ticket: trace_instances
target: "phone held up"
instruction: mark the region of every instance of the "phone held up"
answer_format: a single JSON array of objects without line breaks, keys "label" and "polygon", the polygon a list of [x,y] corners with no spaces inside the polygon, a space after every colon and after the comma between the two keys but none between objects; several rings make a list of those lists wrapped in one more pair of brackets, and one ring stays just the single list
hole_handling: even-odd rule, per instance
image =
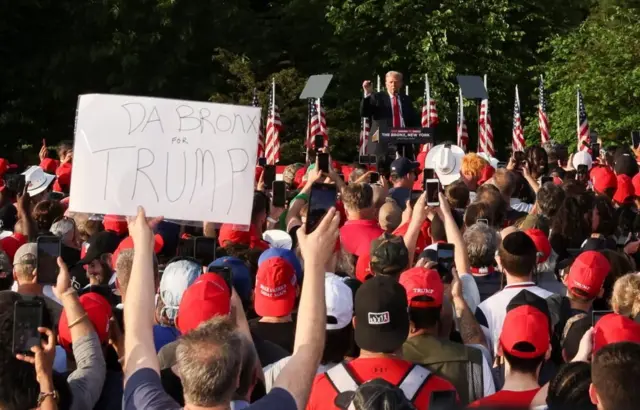
[{"label": "phone held up", "polygon": [[325,153],[319,153],[317,154],[318,160],[318,166],[320,171],[324,173],[329,173],[329,154]]},{"label": "phone held up", "polygon": [[208,273],[214,273],[220,276],[225,282],[230,292],[232,292],[233,286],[232,276],[232,272],[230,268],[226,266],[212,266],[208,268]]},{"label": "phone held up", "polygon": [[61,242],[59,237],[55,236],[41,236],[36,239],[37,256],[36,254],[37,283],[42,284],[55,285],[57,281],[57,277],[59,272],[59,268],[57,262],[57,258],[61,256]]},{"label": "phone held up", "polygon": [[274,207],[278,207],[283,208],[286,204],[286,185],[284,181],[274,181],[272,184],[272,203]]},{"label": "phone held up", "polygon": [[307,218],[306,223],[306,232],[310,233],[314,230],[330,208],[335,206],[337,198],[336,186],[333,184],[329,184],[313,183],[309,197]]},{"label": "phone held up", "polygon": [[276,166],[274,165],[266,165],[264,168],[263,179],[264,187],[267,189],[271,188],[271,187],[273,183],[276,179]]},{"label": "phone held up", "polygon": [[43,327],[43,315],[44,303],[42,299],[38,298],[28,300],[19,300],[15,302],[14,307],[13,340],[12,350],[14,355],[19,354],[33,356],[32,347],[40,345],[41,335],[38,331],[38,327]]},{"label": "phone held up", "polygon": [[442,279],[443,283],[448,284],[452,282],[453,278],[452,270],[454,262],[454,256],[455,248],[453,244],[443,243],[439,243],[437,246],[437,269]]}]

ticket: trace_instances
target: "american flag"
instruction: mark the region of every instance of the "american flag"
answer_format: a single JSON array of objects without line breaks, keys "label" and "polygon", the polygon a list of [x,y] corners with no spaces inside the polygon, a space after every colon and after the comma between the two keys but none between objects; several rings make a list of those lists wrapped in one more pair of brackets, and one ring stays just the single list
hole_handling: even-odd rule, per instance
[{"label": "american flag", "polygon": [[589,149],[590,137],[590,133],[586,109],[584,103],[582,94],[579,88],[577,94],[577,124],[578,146],[578,151]]},{"label": "american flag", "polygon": [[320,99],[311,98],[309,101],[309,126],[307,138],[307,149],[313,149],[314,140],[316,135],[323,135],[324,147],[328,147],[328,138],[326,120],[326,115],[322,108]]},{"label": "american flag", "polygon": [[269,108],[266,125],[266,154],[267,164],[274,165],[279,161],[280,157],[279,152],[280,148],[279,135],[281,128],[281,123],[278,108],[275,102],[275,81],[273,81],[272,88],[269,99]]},{"label": "american flag", "polygon": [[550,139],[550,128],[548,119],[546,111],[546,102],[544,92],[544,82],[542,74],[540,77],[539,90],[539,106],[538,111],[539,127],[541,138],[542,143],[548,142]]},{"label": "american flag", "polygon": [[[486,153],[491,157],[495,157],[495,152],[493,144],[493,135],[491,119],[489,111],[489,103],[488,99],[484,99],[481,101],[479,121],[479,152]],[[485,89],[487,85],[487,77],[485,74],[484,81]]]},{"label": "american flag", "polygon": [[465,152],[467,151],[468,143],[469,138],[467,128],[464,117],[463,103],[462,92],[460,88],[459,97],[459,110],[457,118],[457,145],[461,147]]},{"label": "american flag", "polygon": [[[360,135],[360,140],[359,151],[360,155],[367,155],[367,151],[368,137],[369,136],[371,123],[369,118],[362,118],[362,127]],[[365,94],[366,97],[366,93]]]},{"label": "american flag", "polygon": [[[425,85],[424,100],[422,108],[421,122],[421,126],[424,128],[436,127],[439,122],[439,119],[436,106],[436,101],[431,98],[430,91],[430,86],[428,77],[425,73]],[[420,148],[420,152],[428,152],[432,147],[431,142],[426,144],[422,144]]]},{"label": "american flag", "polygon": [[520,109],[520,105],[518,89],[516,85],[516,92],[514,108],[513,128],[512,137],[512,146],[513,152],[520,151],[524,151],[525,143],[524,135],[522,126]]},{"label": "american flag", "polygon": [[[263,131],[261,126],[261,122],[262,118],[260,118],[258,125],[258,143],[257,158],[261,158],[265,156],[264,136]],[[259,106],[259,101],[257,95],[257,91],[254,87],[253,93],[253,97],[252,106],[257,107]]]}]

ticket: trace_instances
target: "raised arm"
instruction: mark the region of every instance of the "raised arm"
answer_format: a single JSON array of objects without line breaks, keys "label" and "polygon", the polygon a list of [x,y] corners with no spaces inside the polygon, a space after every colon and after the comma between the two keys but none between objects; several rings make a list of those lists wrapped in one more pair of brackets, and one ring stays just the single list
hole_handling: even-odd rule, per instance
[{"label": "raised arm", "polygon": [[454,244],[455,248],[454,257],[456,267],[459,272],[468,273],[470,269],[470,264],[466,247],[461,233],[456,223],[449,205],[443,193],[439,193],[440,207],[444,224],[446,234],[448,242]]},{"label": "raised arm", "polygon": [[423,192],[417,201],[412,211],[410,222],[406,233],[403,238],[409,253],[409,266],[412,267],[415,258],[416,244],[420,231],[422,225],[425,221],[428,215],[429,209],[426,205],[426,193]]},{"label": "raised arm", "polygon": [[309,197],[313,183],[319,180],[322,174],[319,170],[316,162],[316,167],[310,171],[307,176],[307,181],[305,185],[299,193],[290,204],[286,219],[286,228],[288,232],[293,226],[303,225],[300,213],[304,206],[308,203]]},{"label": "raised arm", "polygon": [[128,287],[128,293],[137,297],[126,298],[124,306],[125,340],[125,359],[124,363],[125,377],[125,383],[138,369],[149,368],[160,374],[160,369],[153,338],[154,308],[154,297],[153,252],[154,236],[150,224],[157,223],[158,219],[148,223],[143,207],[139,207],[137,216],[129,222],[129,231],[134,243],[134,253],[133,264]]},{"label": "raised arm", "polygon": [[275,381],[274,388],[281,388],[287,390],[295,399],[298,409],[305,409],[314,378],[322,356],[325,340],[326,315],[325,296],[325,265],[332,255],[339,232],[339,215],[333,207],[327,214],[313,233],[307,234],[304,226],[297,232],[304,262],[305,279],[303,284],[298,314],[293,355]]}]

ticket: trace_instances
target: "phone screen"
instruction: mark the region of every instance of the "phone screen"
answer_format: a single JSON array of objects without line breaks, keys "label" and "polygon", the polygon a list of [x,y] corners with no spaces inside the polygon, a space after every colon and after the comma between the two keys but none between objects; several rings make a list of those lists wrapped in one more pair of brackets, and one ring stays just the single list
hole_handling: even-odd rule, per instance
[{"label": "phone screen", "polygon": [[337,195],[335,185],[327,184],[314,184],[312,187],[309,199],[309,206],[306,223],[307,227],[306,231],[309,233],[314,230],[327,212],[331,207],[335,206]]},{"label": "phone screen", "polygon": [[640,147],[640,131],[632,131],[631,137],[632,135],[632,140],[633,148],[638,148],[639,145]]},{"label": "phone screen", "polygon": [[453,266],[454,260],[454,253],[455,249],[453,244],[444,244],[440,243],[442,244],[438,244],[437,251],[437,258],[438,270],[444,283],[451,283],[453,278],[451,270]]},{"label": "phone screen", "polygon": [[614,312],[611,310],[595,310],[593,311],[592,312],[592,326],[595,326],[596,324],[602,317],[612,313]]},{"label": "phone screen", "polygon": [[583,174],[583,175],[588,173],[588,166],[584,164],[579,164],[577,168],[577,174]]},{"label": "phone screen", "polygon": [[370,183],[373,184],[378,183],[380,178],[380,176],[378,172],[371,172],[370,177]]},{"label": "phone screen", "polygon": [[190,237],[188,238],[180,238],[176,255],[180,257],[195,257],[195,237]]},{"label": "phone screen", "polygon": [[217,275],[221,276],[227,285],[228,288],[231,293],[233,285],[232,276],[232,272],[230,268],[225,266],[213,266],[208,269],[208,272],[217,274]]},{"label": "phone screen", "polygon": [[31,348],[40,344],[41,336],[37,329],[43,325],[43,302],[39,300],[22,300],[15,302],[14,307],[13,342],[13,353],[18,354],[33,355]]},{"label": "phone screen", "polygon": [[439,198],[440,184],[438,180],[427,180],[425,184],[425,188],[426,194],[427,205],[432,206],[439,206]]},{"label": "phone screen", "polygon": [[316,135],[314,138],[314,147],[316,151],[318,151],[324,147],[324,137],[321,135]]},{"label": "phone screen", "polygon": [[273,183],[276,179],[276,169],[275,165],[265,165],[264,170],[263,181],[264,185],[267,189],[271,187]]},{"label": "phone screen", "polygon": [[37,277],[38,284],[56,284],[59,269],[57,263],[57,258],[61,256],[61,245],[60,238],[53,236],[45,236],[37,238],[37,255],[36,259]]},{"label": "phone screen", "polygon": [[590,147],[591,153],[591,157],[594,162],[598,159],[600,152],[600,144],[596,143],[592,143]]},{"label": "phone screen", "polygon": [[278,207],[285,207],[286,203],[286,185],[284,181],[274,181],[272,185],[272,202],[273,206]]},{"label": "phone screen", "polygon": [[319,168],[322,172],[327,173],[329,172],[329,154],[325,153],[319,153],[318,156],[318,164]]},{"label": "phone screen", "polygon": [[424,192],[417,190],[412,190],[410,197],[410,206],[413,208],[422,194]]},{"label": "phone screen", "polygon": [[437,177],[435,173],[435,170],[431,168],[425,168],[423,172],[423,180],[425,181],[429,179],[436,179]]},{"label": "phone screen", "polygon": [[196,237],[194,243],[195,241],[195,251],[194,258],[200,262],[202,266],[205,266],[212,262],[216,259],[216,253],[217,241],[215,238],[203,237]]}]

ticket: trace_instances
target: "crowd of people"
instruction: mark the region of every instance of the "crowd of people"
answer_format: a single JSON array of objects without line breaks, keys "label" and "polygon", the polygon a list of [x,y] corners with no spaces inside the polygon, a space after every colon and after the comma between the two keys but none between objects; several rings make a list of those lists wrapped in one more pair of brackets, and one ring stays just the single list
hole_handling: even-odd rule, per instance
[{"label": "crowd of people", "polygon": [[[47,146],[40,151],[40,165],[21,169],[0,158],[0,409],[148,409],[326,409],[387,410],[520,409],[632,410],[639,407],[640,391],[635,385],[640,376],[640,237],[640,176],[636,154],[629,146],[610,147],[597,154],[586,150],[570,155],[565,146],[552,141],[514,154],[507,163],[448,144],[439,144],[416,161],[397,156],[374,171],[368,165],[332,166],[323,172],[313,156],[310,164],[291,164],[282,173],[288,196],[285,207],[275,206],[261,167],[257,167],[250,228],[204,222],[194,227],[147,217],[142,207],[134,218],[74,213],[67,210],[73,158],[73,144],[62,142],[58,148],[59,160],[50,159]],[[40,338],[27,355],[13,350],[19,302],[42,300]],[[60,237],[61,249],[56,284],[43,284],[38,275],[38,237]],[[311,190],[320,183],[334,185],[339,197],[313,230],[307,223]],[[182,245],[191,238],[214,238],[217,248],[208,261],[185,253]],[[425,167],[432,169],[442,188],[436,203],[423,192]],[[21,174],[26,182],[24,189],[15,188]],[[452,250],[452,262],[440,256]]]}]

